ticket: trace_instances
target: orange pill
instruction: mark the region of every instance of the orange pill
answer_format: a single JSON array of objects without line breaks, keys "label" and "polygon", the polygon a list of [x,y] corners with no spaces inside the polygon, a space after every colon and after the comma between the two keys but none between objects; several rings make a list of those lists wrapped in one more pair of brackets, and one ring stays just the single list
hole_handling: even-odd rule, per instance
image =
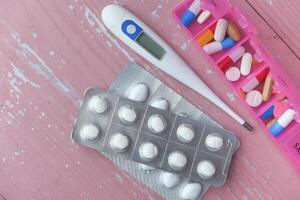
[{"label": "orange pill", "polygon": [[241,39],[241,35],[239,30],[238,27],[232,22],[230,21],[228,22],[227,33],[233,40],[238,41]]},{"label": "orange pill", "polygon": [[264,102],[265,100],[265,102],[269,100],[272,94],[273,81],[271,77],[268,75],[265,80],[263,89],[262,98]]},{"label": "orange pill", "polygon": [[216,26],[216,23],[215,23],[200,35],[196,38],[196,41],[202,46],[206,45],[208,43],[212,40],[214,39],[214,34]]}]

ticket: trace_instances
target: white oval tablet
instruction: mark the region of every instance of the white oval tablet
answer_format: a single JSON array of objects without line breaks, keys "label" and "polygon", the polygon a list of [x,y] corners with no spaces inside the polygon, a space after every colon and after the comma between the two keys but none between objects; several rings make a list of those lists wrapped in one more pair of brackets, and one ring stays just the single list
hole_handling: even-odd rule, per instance
[{"label": "white oval tablet", "polygon": [[93,96],[89,101],[88,105],[89,109],[96,113],[100,114],[103,113],[107,110],[108,106],[107,101],[102,97],[97,96]]},{"label": "white oval tablet", "polygon": [[216,26],[214,35],[214,39],[219,42],[223,41],[225,37],[227,31],[228,21],[226,19],[220,18],[217,23]]},{"label": "white oval tablet", "polygon": [[121,121],[126,124],[132,124],[136,121],[137,117],[137,113],[135,108],[131,106],[127,105],[124,105],[120,107],[118,112],[118,116]]},{"label": "white oval tablet", "polygon": [[150,106],[163,110],[168,110],[169,108],[169,104],[168,100],[167,100],[164,98],[158,97],[160,98],[154,99],[150,105]]},{"label": "white oval tablet", "polygon": [[194,133],[194,129],[193,129],[192,125],[188,124],[182,124],[178,126],[176,133],[178,139],[182,142],[186,143],[190,143],[193,139],[195,135]]},{"label": "white oval tablet", "polygon": [[199,162],[197,168],[197,172],[200,177],[207,179],[211,178],[215,173],[216,171],[215,165],[210,161],[206,160],[203,160]]},{"label": "white oval tablet", "polygon": [[135,86],[130,89],[127,96],[128,98],[129,99],[140,102],[144,102],[147,98],[148,96],[149,90],[147,85],[143,83],[137,83]]},{"label": "white oval tablet", "polygon": [[246,101],[249,106],[254,107],[258,107],[262,102],[262,95],[259,91],[255,90],[250,91],[249,93],[247,93],[246,97]]},{"label": "white oval tablet", "polygon": [[198,197],[199,197],[200,194],[202,189],[201,185],[198,183],[189,183],[185,185],[182,189],[180,195],[181,198],[185,200],[194,200]]},{"label": "white oval tablet", "polygon": [[162,185],[166,187],[167,188],[173,188],[177,186],[180,182],[180,180],[181,180],[179,175],[168,172],[162,172],[160,175],[159,179]]},{"label": "white oval tablet", "polygon": [[241,61],[241,65],[240,70],[242,75],[246,76],[250,73],[251,69],[252,61],[252,54],[251,54],[247,52],[247,53],[244,54]]},{"label": "white oval tablet", "polygon": [[199,16],[197,19],[197,21],[199,24],[203,24],[211,15],[210,11],[206,10],[204,10]]},{"label": "white oval tablet", "polygon": [[148,162],[152,161],[156,159],[158,155],[158,148],[154,143],[150,142],[144,142],[146,143],[142,143],[139,148],[139,155],[144,161],[148,161]]},{"label": "white oval tablet", "polygon": [[229,68],[226,70],[226,71],[225,75],[227,79],[227,80],[232,81],[237,81],[240,77],[240,71],[237,67],[233,66]]},{"label": "white oval tablet", "polygon": [[207,136],[205,140],[205,144],[209,150],[214,151],[218,151],[222,148],[223,144],[223,139],[221,135],[217,133],[211,133],[208,135]]},{"label": "white oval tablet", "polygon": [[157,171],[157,169],[153,167],[143,164],[139,164],[139,168],[144,171],[144,173],[148,174],[155,173],[153,172]]},{"label": "white oval tablet", "polygon": [[168,164],[172,169],[177,170],[181,170],[186,166],[187,162],[187,158],[185,154],[183,152],[179,151],[175,151],[171,153],[168,157]]},{"label": "white oval tablet", "polygon": [[166,128],[167,127],[167,123],[165,119],[162,115],[156,114],[152,115],[151,115],[148,120],[148,124],[147,122],[148,127],[151,131],[152,132],[156,134],[162,133]]},{"label": "white oval tablet", "polygon": [[100,132],[101,132],[100,128],[96,125],[92,124],[86,124],[88,125],[84,125],[80,130],[80,135],[81,139],[86,140],[92,140],[96,139]]},{"label": "white oval tablet", "polygon": [[109,144],[112,149],[118,152],[122,152],[126,150],[128,148],[129,144],[129,140],[128,136],[121,133],[116,133],[114,134],[110,137]]}]

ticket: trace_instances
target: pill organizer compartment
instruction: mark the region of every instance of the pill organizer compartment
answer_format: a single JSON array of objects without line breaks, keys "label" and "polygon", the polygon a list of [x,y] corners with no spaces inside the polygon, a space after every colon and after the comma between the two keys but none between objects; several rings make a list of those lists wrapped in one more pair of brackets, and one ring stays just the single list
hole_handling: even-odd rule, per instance
[{"label": "pill organizer compartment", "polygon": [[[232,90],[236,92],[244,102],[245,107],[249,107],[250,112],[255,116],[267,134],[275,141],[277,141],[280,146],[284,146],[286,140],[292,140],[291,137],[298,138],[297,133],[299,136],[300,120],[296,119],[289,124],[278,137],[275,138],[269,131],[266,126],[266,121],[260,119],[260,115],[273,103],[285,97],[290,101],[291,105],[299,115],[300,109],[300,93],[278,63],[274,60],[272,55],[265,48],[259,39],[256,38],[256,30],[253,26],[237,9],[232,7],[228,1],[219,0],[221,1],[214,1],[216,6],[228,3],[230,6],[223,9],[227,12],[220,12],[220,14],[215,14],[214,17],[204,29],[196,29],[200,31],[195,35],[195,31],[190,35],[189,29],[185,29],[193,39],[198,50],[203,53],[204,56],[214,64],[220,74],[228,83]],[[217,22],[220,17],[223,17],[233,21],[239,28],[242,33],[242,38],[233,48],[211,55],[206,54],[201,46],[197,43],[196,38],[213,24]],[[236,48],[241,45],[245,46],[246,52],[256,54],[261,61],[257,66],[253,66],[253,68],[248,76],[242,77],[237,82],[231,82],[226,79],[224,72],[220,70],[218,64]],[[269,68],[270,69],[269,73],[274,81],[274,87],[276,91],[267,102],[263,102],[262,104],[255,108],[250,107],[245,101],[245,93],[241,93],[241,88],[249,81],[265,68]],[[183,26],[178,17],[178,10],[184,10],[183,5],[193,2],[187,0],[182,2],[174,9],[173,13],[179,24]],[[290,148],[284,148],[289,157],[296,161],[297,166],[300,170],[300,155],[293,153],[288,153]],[[262,92],[264,81],[263,81],[255,88]],[[240,59],[237,64],[239,69]]]},{"label": "pill organizer compartment", "polygon": [[[249,78],[253,74],[258,73],[258,71],[267,66],[266,65],[266,64],[261,56],[261,50],[256,45],[252,39],[250,39],[243,42],[240,46],[236,46],[228,51],[217,63],[218,67],[218,71],[219,71],[222,77],[223,75],[227,82],[228,81],[225,76],[226,70],[224,73],[220,68],[220,65],[224,59],[232,53],[233,51],[241,46],[242,46],[245,48],[245,52],[251,53],[253,59],[255,59],[258,61],[251,65],[251,70],[249,74],[249,75],[246,76],[240,75],[240,78],[236,81],[230,81],[230,82],[234,87],[238,87],[245,82],[245,80]],[[233,66],[237,67],[239,69],[241,68],[241,64],[242,56],[237,62],[232,65]]]},{"label": "pill organizer compartment", "polygon": [[[246,96],[248,94],[241,89],[246,86],[250,82],[258,76],[264,71],[266,70],[270,70],[270,67],[268,66],[263,66],[263,67],[251,74],[246,77],[241,83],[239,89],[239,93],[241,98],[245,100],[246,100]],[[281,93],[277,93],[277,94],[273,92],[271,95],[270,99],[266,102],[262,101],[262,102],[259,106],[255,107],[252,107],[247,104],[246,105],[256,112],[254,113],[260,113],[263,108],[275,97],[279,98],[283,95]],[[260,82],[259,85],[252,89],[252,90],[256,90],[262,93],[264,84],[264,80]],[[272,88],[276,88],[275,84]],[[270,75],[270,72],[269,73]],[[275,90],[276,92],[276,89]]]},{"label": "pill organizer compartment", "polygon": [[[196,36],[198,33],[203,31],[209,25],[213,22],[214,22],[216,18],[218,18],[226,13],[230,8],[230,6],[228,2],[220,0],[215,0],[216,4],[212,4],[209,0],[202,0],[202,8],[201,12],[204,10],[208,10],[212,13],[211,14],[210,18],[204,23],[203,24],[199,24],[196,20],[198,16],[196,18],[188,27],[186,27],[181,24],[183,29],[188,32],[188,34],[192,37]],[[185,0],[180,5],[175,8],[173,14],[175,18],[179,21],[184,12],[188,9],[191,4],[192,4],[193,0]]]},{"label": "pill organizer compartment", "polygon": [[[242,44],[249,39],[252,34],[253,34],[254,30],[249,24],[246,19],[241,13],[238,9],[234,8],[233,7],[230,11],[223,16],[221,17],[229,21],[234,22],[234,23],[237,27],[239,30],[241,35],[241,39],[238,41],[236,43],[232,48],[226,49],[216,53],[208,55],[217,63],[219,62],[223,59],[234,49]],[[220,19],[216,19],[216,23]]]}]

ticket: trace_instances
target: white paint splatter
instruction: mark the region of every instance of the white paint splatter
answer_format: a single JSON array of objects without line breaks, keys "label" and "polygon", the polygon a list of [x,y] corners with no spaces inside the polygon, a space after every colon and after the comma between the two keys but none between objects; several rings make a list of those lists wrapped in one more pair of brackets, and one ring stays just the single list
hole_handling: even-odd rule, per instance
[{"label": "white paint splatter", "polygon": [[53,84],[57,90],[70,99],[75,104],[73,105],[79,106],[79,104],[80,96],[68,82],[60,80],[54,73],[52,70],[46,63],[36,52],[29,44],[22,41],[21,40],[19,33],[18,33],[14,31],[11,35],[13,39],[17,42],[19,49],[16,50],[16,54],[21,58],[28,63],[31,68],[32,69],[38,74],[42,76]]},{"label": "white paint splatter", "polygon": [[122,177],[119,173],[115,173],[115,176],[119,183],[120,182],[122,185],[124,182]]},{"label": "white paint splatter", "polygon": [[268,3],[271,7],[273,5],[273,1],[272,0],[268,0]]},{"label": "white paint splatter", "polygon": [[236,97],[234,93],[230,92],[226,93],[226,94],[228,97],[230,101],[235,101],[236,99]]},{"label": "white paint splatter", "polygon": [[14,75],[18,78],[25,83],[29,83],[31,86],[36,88],[40,88],[40,85],[39,85],[35,83],[25,76],[24,72],[13,63],[11,63],[11,65],[13,68]]},{"label": "white paint splatter", "polygon": [[12,89],[16,92],[21,94],[22,93],[19,87],[19,84],[17,80],[16,81],[16,77],[15,79],[9,71],[8,74],[8,81]]},{"label": "white paint splatter", "polygon": [[214,72],[210,69],[207,69],[206,72],[208,74],[212,74]]},{"label": "white paint splatter", "polygon": [[37,33],[33,32],[32,31],[32,36],[33,38],[37,38]]},{"label": "white paint splatter", "polygon": [[188,46],[186,42],[185,42],[183,43],[182,43],[180,47],[182,50],[186,50]]},{"label": "white paint splatter", "polygon": [[50,56],[54,56],[54,51],[52,50],[48,52],[50,53],[49,54]]},{"label": "white paint splatter", "polygon": [[93,27],[95,27],[95,29],[98,33],[102,33],[109,38],[110,41],[126,56],[130,61],[134,61],[134,58],[131,57],[127,51],[128,50],[123,49],[120,45],[117,40],[112,37],[107,31],[104,25],[105,24],[102,24],[95,14],[94,14],[90,8],[86,7],[85,8],[85,17],[89,24],[90,25]]},{"label": "white paint splatter", "polygon": [[154,20],[158,20],[160,17],[157,10],[155,10],[151,12],[151,18]]},{"label": "white paint splatter", "polygon": [[74,11],[74,6],[73,5],[69,5],[69,10]]}]

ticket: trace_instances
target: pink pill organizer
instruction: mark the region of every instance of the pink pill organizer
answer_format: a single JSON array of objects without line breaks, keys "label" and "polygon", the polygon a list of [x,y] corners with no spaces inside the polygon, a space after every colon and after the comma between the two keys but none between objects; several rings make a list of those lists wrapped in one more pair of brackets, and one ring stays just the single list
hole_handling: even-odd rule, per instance
[{"label": "pink pill organizer", "polygon": [[[203,24],[199,24],[196,19],[188,26],[183,25],[180,19],[185,11],[186,11],[193,2],[193,0],[184,0],[174,8],[173,15],[183,29],[193,40],[198,50],[204,55],[213,63],[221,77],[228,82],[232,90],[235,91],[259,122],[262,128],[284,151],[290,159],[294,161],[296,167],[300,170],[300,118],[299,114],[300,108],[300,93],[295,86],[295,85],[287,76],[280,66],[266,49],[260,40],[256,36],[256,29],[237,8],[232,6],[227,0],[202,0],[201,5],[201,11],[206,10],[210,11],[211,15]],[[241,34],[241,39],[231,48],[212,54],[207,54],[203,49],[201,45],[197,42],[197,38],[214,25],[221,17],[232,22],[237,26]],[[237,48],[243,46],[247,52],[251,53],[257,62],[252,63],[251,71],[249,75],[240,77],[237,81],[233,82],[227,81],[225,74],[219,67],[220,63]],[[271,96],[269,100],[261,103],[258,107],[250,107],[245,101],[245,93],[241,91],[243,87],[252,80],[264,72],[268,72],[274,83]],[[272,113],[267,117],[261,117],[267,114],[277,103],[283,101],[288,102],[289,105],[296,113],[294,118],[281,133],[275,136],[269,130],[269,125],[271,122],[276,120]],[[262,82],[254,89],[262,92],[264,84],[264,79]],[[240,58],[234,65],[236,66],[240,66],[241,60]]]}]

